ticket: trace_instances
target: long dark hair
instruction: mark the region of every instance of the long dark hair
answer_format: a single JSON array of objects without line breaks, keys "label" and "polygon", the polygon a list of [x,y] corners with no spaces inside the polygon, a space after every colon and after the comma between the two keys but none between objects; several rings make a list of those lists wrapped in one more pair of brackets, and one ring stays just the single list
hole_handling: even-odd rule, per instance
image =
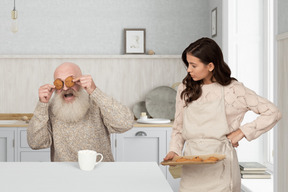
[{"label": "long dark hair", "polygon": [[[201,62],[207,65],[212,62],[214,64],[214,68],[212,72],[213,76],[211,78],[212,83],[214,78],[217,83],[225,86],[230,84],[232,80],[237,80],[231,76],[231,71],[228,65],[224,61],[222,52],[220,48],[217,43],[213,40],[209,38],[202,38],[192,43],[183,51],[182,55],[182,59],[187,69],[189,65],[187,59],[187,54],[191,55],[198,58]],[[181,94],[181,99],[185,99],[186,106],[193,101],[198,99],[202,93],[202,88],[203,80],[197,81],[193,80],[188,72],[187,75],[182,82],[186,87]]]}]

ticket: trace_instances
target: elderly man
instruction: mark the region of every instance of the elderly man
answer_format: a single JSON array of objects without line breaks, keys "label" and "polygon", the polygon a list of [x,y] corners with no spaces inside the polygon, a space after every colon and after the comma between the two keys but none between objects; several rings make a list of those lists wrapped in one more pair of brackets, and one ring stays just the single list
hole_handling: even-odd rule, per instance
[{"label": "elderly man", "polygon": [[[134,116],[129,108],[121,104],[112,98],[103,93],[95,84],[90,75],[82,75],[80,68],[76,64],[70,63],[64,63],[56,68],[54,75],[54,79],[63,83],[62,88],[51,84],[42,85],[39,89],[39,101],[37,105],[33,116],[29,124],[27,132],[28,136],[28,143],[32,149],[41,149],[50,147],[51,151],[51,161],[77,161],[77,154],[78,150],[89,149],[102,153],[104,157],[103,161],[114,161],[111,150],[110,139],[110,134],[124,132],[132,128]],[[68,83],[67,78],[72,76],[73,80]],[[51,98],[54,91],[55,95]]]}]

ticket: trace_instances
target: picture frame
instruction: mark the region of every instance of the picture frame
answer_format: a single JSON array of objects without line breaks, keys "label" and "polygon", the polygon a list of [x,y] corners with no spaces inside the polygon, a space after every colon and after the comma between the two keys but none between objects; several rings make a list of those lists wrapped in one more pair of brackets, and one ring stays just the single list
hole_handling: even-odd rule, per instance
[{"label": "picture frame", "polygon": [[125,54],[145,54],[146,44],[146,29],[142,28],[126,28],[124,29],[125,43]]},{"label": "picture frame", "polygon": [[211,11],[211,36],[214,37],[217,35],[217,7],[215,8]]}]

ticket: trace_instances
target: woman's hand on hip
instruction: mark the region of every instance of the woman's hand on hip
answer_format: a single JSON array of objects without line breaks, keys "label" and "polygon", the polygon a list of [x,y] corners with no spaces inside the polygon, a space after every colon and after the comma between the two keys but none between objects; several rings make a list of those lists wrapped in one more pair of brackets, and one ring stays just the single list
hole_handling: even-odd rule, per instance
[{"label": "woman's hand on hip", "polygon": [[164,159],[164,161],[170,160],[174,158],[176,156],[180,156],[178,154],[172,151],[170,151],[166,156]]},{"label": "woman's hand on hip", "polygon": [[239,142],[245,135],[244,134],[241,130],[242,129],[237,129],[236,131],[232,132],[231,133],[227,135],[228,140],[230,141],[233,147],[238,147],[239,145],[238,141]]}]

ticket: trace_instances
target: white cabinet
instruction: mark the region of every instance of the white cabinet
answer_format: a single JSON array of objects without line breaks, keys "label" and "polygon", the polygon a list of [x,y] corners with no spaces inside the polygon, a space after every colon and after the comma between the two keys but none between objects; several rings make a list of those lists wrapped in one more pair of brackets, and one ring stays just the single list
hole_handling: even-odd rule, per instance
[{"label": "white cabinet", "polygon": [[134,127],[134,128],[124,133],[120,134],[115,134],[115,161],[119,162],[157,162],[167,180],[174,191],[178,191],[179,185],[179,179],[175,179],[171,176],[167,166],[162,166],[160,163],[166,155],[169,149],[169,145],[171,133],[171,127]]},{"label": "white cabinet", "polygon": [[1,128],[0,131],[0,162],[10,162],[15,161],[15,137],[16,129],[12,128]]},{"label": "white cabinet", "polygon": [[17,131],[18,138],[17,153],[17,161],[22,162],[49,162],[50,160],[50,149],[32,150],[29,146],[27,142],[27,129],[25,128],[18,128]]},{"label": "white cabinet", "polygon": [[[162,161],[166,154],[166,142],[167,144],[166,129],[164,128],[134,128],[122,134],[116,134],[116,153],[115,158],[117,162],[157,162],[158,164]],[[160,166],[162,170],[166,177],[166,169],[164,166]]]},{"label": "white cabinet", "polygon": [[49,149],[37,150],[32,150],[29,146],[27,142],[27,135],[26,128],[22,127],[0,127],[0,161],[4,161],[11,162],[11,161],[22,162],[32,161],[33,162],[46,161],[50,162],[50,151]]}]

